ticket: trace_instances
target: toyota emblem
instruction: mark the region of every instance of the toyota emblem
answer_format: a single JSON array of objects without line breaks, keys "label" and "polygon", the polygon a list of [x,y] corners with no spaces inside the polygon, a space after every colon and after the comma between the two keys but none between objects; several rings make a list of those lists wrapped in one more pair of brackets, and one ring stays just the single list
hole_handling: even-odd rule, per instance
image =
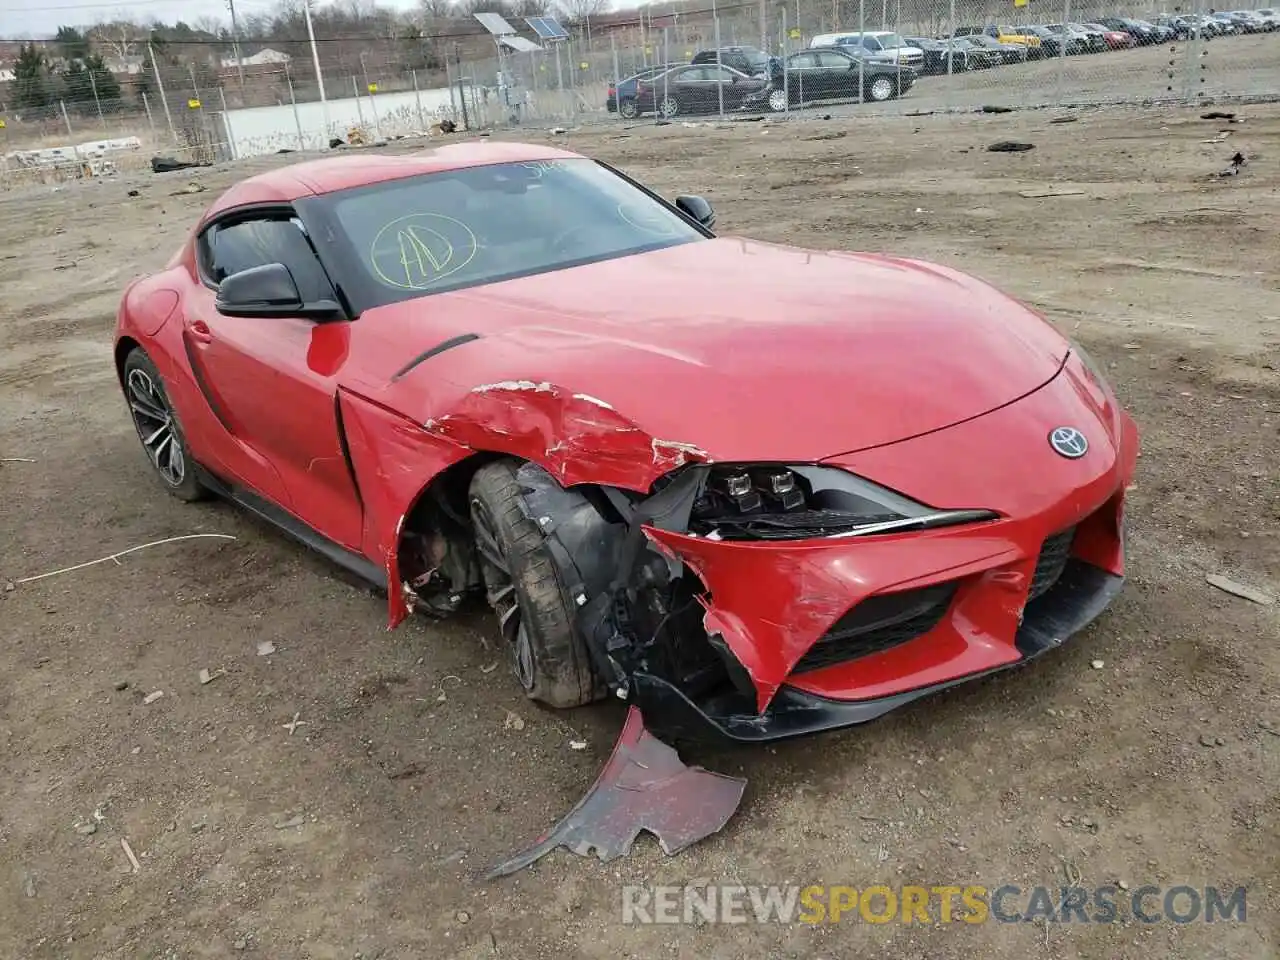
[{"label": "toyota emblem", "polygon": [[1053,430],[1049,436],[1049,443],[1055,451],[1064,458],[1073,459],[1078,459],[1084,456],[1088,449],[1088,442],[1083,433],[1074,427],[1062,426]]}]

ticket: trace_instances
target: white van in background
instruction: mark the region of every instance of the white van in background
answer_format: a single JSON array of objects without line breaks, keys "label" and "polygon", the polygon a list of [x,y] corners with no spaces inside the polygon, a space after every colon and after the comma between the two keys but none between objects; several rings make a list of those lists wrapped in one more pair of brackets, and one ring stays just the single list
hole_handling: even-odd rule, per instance
[{"label": "white van in background", "polygon": [[869,32],[836,33],[817,35],[810,41],[810,48],[823,47],[860,47],[877,59],[883,56],[887,62],[894,62],[917,69],[923,66],[924,53],[921,49],[909,46],[900,35],[889,31],[867,31]]}]

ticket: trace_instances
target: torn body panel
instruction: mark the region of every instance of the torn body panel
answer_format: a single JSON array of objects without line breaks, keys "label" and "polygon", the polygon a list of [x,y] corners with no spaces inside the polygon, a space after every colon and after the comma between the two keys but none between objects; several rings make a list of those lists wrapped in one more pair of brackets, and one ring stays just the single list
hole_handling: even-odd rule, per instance
[{"label": "torn body panel", "polygon": [[488,879],[509,875],[523,869],[561,845],[584,857],[594,852],[602,863],[626,855],[642,829],[654,835],[669,856],[721,830],[737,809],[745,788],[745,781],[685,765],[673,748],[661,742],[646,731],[639,710],[632,707],[610,758],[590,790],[565,818],[528,848],[489,870]]},{"label": "torn body panel", "polygon": [[423,426],[432,434],[476,449],[501,451],[545,467],[563,487],[589,482],[646,493],[660,476],[688,462],[707,459],[707,454],[693,444],[653,437],[608,404],[596,398],[543,381],[515,380],[484,384],[474,387],[446,412],[427,420]]},{"label": "torn body panel", "polygon": [[[379,558],[387,573],[388,627],[395,627],[408,616],[413,596],[406,596],[400,551],[407,518],[431,483],[440,473],[473,453],[468,448],[441,437],[428,434],[420,425],[356,394],[340,390],[338,399],[350,458],[364,506],[364,554],[371,558]],[[435,561],[414,572],[415,578],[439,567],[447,554],[447,545],[437,542],[424,550]],[[448,595],[460,594],[465,587],[455,574],[448,586]],[[444,530],[425,530],[426,535],[444,536]]]}]

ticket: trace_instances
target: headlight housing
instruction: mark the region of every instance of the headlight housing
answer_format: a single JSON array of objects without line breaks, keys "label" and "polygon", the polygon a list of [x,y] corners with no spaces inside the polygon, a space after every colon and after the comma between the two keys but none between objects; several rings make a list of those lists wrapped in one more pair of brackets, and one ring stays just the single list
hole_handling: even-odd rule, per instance
[{"label": "headlight housing", "polygon": [[703,468],[707,475],[692,508],[690,531],[712,539],[755,540],[783,540],[858,536],[916,530],[996,519],[998,515],[989,510],[937,510],[841,469],[827,466],[766,463],[762,464],[720,464]]}]

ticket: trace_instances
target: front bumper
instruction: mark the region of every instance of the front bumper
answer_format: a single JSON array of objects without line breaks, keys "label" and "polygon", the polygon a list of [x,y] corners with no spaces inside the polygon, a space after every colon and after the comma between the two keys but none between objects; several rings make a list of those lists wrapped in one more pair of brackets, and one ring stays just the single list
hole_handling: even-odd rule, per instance
[{"label": "front bumper", "polygon": [[[657,677],[635,675],[633,693],[651,728],[685,736],[714,735],[743,740],[768,740],[858,723],[937,690],[1025,662],[1062,642],[1097,617],[1118,593],[1124,578],[1123,501],[1137,456],[1137,428],[1074,354],[1054,380],[1028,397],[973,420],[917,438],[831,458],[827,461],[939,509],[991,508],[1001,519],[923,532],[799,541],[722,541],[645,528],[655,546],[686,563],[707,588],[703,626],[717,645],[733,683],[693,701]],[[1072,460],[1056,454],[1046,438],[1064,423],[1080,425],[1092,444],[1086,456]]]}]

